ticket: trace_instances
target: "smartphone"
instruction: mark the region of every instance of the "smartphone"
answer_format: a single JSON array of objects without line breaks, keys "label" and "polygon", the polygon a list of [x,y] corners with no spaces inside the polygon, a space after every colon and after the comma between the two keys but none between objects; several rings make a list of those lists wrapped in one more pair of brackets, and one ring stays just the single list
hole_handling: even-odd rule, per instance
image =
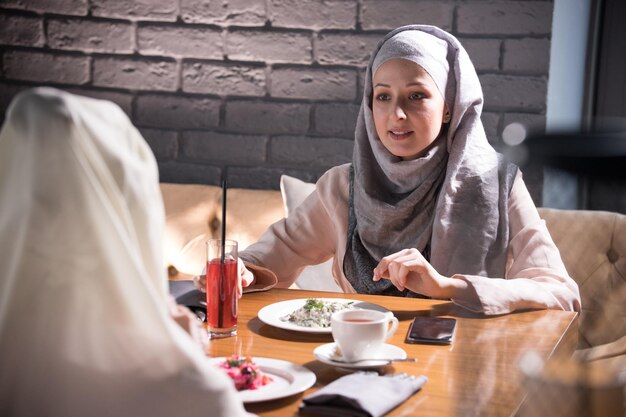
[{"label": "smartphone", "polygon": [[456,319],[451,318],[431,317],[415,317],[410,326],[406,339],[406,343],[423,343],[446,344],[451,344],[454,337],[456,325]]}]

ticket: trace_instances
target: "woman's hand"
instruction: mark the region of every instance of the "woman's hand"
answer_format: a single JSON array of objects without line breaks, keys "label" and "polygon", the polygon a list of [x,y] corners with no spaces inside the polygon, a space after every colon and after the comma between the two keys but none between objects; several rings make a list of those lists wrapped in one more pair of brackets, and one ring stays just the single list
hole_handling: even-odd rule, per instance
[{"label": "woman's hand", "polygon": [[398,290],[402,291],[406,288],[414,292],[435,298],[454,298],[456,291],[460,289],[459,286],[465,286],[464,281],[446,277],[440,275],[422,255],[419,250],[413,248],[409,249],[405,249],[391,255],[384,257],[374,269],[373,281],[377,281],[381,279],[389,279]]},{"label": "woman's hand", "polygon": [[[246,287],[250,285],[254,280],[254,276],[245,266],[243,261],[238,257],[238,297],[240,298],[242,295],[242,287]],[[202,292],[206,292],[206,275],[193,276],[193,281],[196,288]]]},{"label": "woman's hand", "polygon": [[190,311],[187,307],[177,304],[173,297],[169,296],[169,309],[170,315],[175,322],[186,331],[197,344],[198,344],[204,351],[208,344],[208,339],[207,332],[202,328],[202,323],[197,316]]}]

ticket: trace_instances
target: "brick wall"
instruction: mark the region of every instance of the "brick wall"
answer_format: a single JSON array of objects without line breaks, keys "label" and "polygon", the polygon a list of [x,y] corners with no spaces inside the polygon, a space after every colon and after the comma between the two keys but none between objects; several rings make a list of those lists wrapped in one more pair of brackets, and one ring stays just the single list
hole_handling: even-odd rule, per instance
[{"label": "brick wall", "polygon": [[[224,175],[234,187],[277,188],[279,175],[285,173],[313,181],[329,167],[351,160],[354,124],[363,87],[364,69],[372,48],[385,33],[400,25],[412,23],[434,24],[455,34],[466,47],[478,71],[485,94],[483,121],[490,140],[498,148],[504,126],[517,120],[534,129],[543,129],[545,120],[548,65],[553,4],[552,0],[225,0],[159,0],[135,2],[118,0],[2,0],[0,7],[0,42],[1,48],[0,101],[2,115],[14,94],[33,85],[51,85],[81,94],[115,101],[130,116],[152,147],[159,162],[162,181],[217,184]],[[542,177],[531,171],[525,174],[534,198],[539,201]]]}]

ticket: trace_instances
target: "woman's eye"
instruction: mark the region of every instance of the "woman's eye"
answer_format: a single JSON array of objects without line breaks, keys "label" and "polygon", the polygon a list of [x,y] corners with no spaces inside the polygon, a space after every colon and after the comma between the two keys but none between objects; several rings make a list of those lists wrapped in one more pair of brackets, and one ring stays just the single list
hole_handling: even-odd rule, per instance
[{"label": "woman's eye", "polygon": [[410,100],[418,100],[422,99],[426,97],[423,93],[412,93],[409,97]]},{"label": "woman's eye", "polygon": [[385,93],[376,95],[376,100],[379,101],[388,101],[390,98],[388,94],[383,94]]}]

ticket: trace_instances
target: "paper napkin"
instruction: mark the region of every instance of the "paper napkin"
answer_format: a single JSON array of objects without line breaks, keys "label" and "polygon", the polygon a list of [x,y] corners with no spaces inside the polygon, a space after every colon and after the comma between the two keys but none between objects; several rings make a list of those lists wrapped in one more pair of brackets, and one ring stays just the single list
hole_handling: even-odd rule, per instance
[{"label": "paper napkin", "polygon": [[407,374],[397,374],[381,376],[374,372],[359,372],[341,377],[318,391],[304,398],[300,410],[304,412],[321,415],[343,417],[381,417],[403,402],[421,388],[427,381],[426,376],[411,376]]}]

